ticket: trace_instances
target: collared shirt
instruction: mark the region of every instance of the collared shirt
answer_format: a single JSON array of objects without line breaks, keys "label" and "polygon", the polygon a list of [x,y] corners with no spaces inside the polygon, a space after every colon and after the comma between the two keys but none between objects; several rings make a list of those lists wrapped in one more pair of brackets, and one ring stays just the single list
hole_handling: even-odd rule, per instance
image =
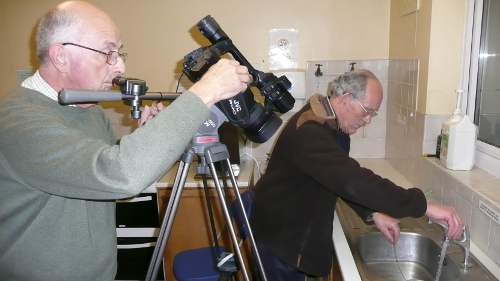
[{"label": "collared shirt", "polygon": [[21,86],[30,89],[35,90],[40,92],[51,99],[55,101],[58,101],[58,93],[43,79],[39,73],[38,69],[35,74],[32,76],[24,80],[21,84]]}]

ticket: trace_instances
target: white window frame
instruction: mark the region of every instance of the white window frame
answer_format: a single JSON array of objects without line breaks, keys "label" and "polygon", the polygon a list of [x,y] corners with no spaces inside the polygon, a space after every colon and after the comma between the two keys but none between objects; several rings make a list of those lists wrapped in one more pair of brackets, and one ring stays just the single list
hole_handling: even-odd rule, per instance
[{"label": "white window frame", "polygon": [[[466,112],[469,116],[474,116],[476,104],[476,94],[478,71],[479,52],[483,6],[484,0],[467,0],[465,28],[464,35],[464,45],[463,47],[461,83],[464,85],[463,89],[465,98],[461,100],[461,108],[462,112]],[[493,175],[500,178],[500,148],[488,144],[478,140],[476,147],[476,152],[475,165],[480,168]]]}]

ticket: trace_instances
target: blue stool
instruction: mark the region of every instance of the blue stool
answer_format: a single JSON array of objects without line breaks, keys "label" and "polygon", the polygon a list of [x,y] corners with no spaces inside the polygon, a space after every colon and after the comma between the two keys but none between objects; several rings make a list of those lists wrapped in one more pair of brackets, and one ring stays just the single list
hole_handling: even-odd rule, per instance
[{"label": "blue stool", "polygon": [[[221,276],[224,272],[217,267],[218,260],[215,246],[213,246],[182,251],[174,257],[173,268],[174,277],[179,281],[218,281]],[[232,216],[240,228],[239,237],[244,240],[247,236],[248,232],[243,215],[237,199],[231,205],[230,211]],[[254,192],[250,190],[244,192],[240,195],[247,215],[249,215],[251,211],[251,204],[254,197]],[[220,253],[230,253],[230,250],[223,246],[219,246]]]}]

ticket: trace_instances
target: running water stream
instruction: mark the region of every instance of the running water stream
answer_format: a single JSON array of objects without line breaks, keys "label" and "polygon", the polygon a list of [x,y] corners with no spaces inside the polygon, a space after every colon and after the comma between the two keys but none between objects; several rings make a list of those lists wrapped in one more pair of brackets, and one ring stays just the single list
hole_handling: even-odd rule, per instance
[{"label": "running water stream", "polygon": [[443,242],[439,260],[438,265],[438,269],[437,269],[435,281],[439,281],[439,280],[442,270],[444,259],[446,255],[446,251],[449,244],[449,239],[447,235],[445,239]]}]

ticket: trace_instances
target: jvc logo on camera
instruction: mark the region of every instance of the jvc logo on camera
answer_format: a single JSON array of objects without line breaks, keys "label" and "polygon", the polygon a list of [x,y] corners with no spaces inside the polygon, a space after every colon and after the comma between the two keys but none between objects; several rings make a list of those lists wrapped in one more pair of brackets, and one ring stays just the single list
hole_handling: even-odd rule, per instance
[{"label": "jvc logo on camera", "polygon": [[213,120],[209,119],[205,121],[204,124],[206,127],[215,127],[216,125]]},{"label": "jvc logo on camera", "polygon": [[240,110],[241,112],[241,106],[239,101],[235,100],[229,100],[233,114],[236,115]]}]

